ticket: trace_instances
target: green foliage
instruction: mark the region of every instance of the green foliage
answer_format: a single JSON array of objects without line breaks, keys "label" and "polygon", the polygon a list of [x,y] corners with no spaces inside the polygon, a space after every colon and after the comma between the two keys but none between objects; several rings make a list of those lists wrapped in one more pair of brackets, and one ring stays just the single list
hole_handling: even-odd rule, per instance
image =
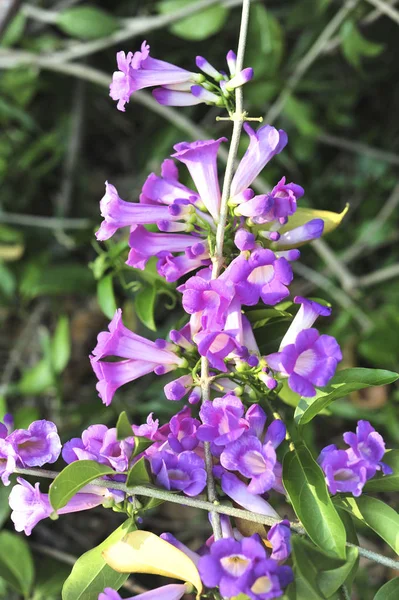
[{"label": "green foliage", "polygon": [[117,19],[103,10],[93,6],[80,6],[65,9],[57,15],[56,22],[57,26],[65,33],[71,36],[87,40],[100,38],[108,36],[118,29],[119,23]]},{"label": "green foliage", "polygon": [[389,371],[377,369],[354,368],[340,371],[334,376],[329,385],[324,388],[317,390],[316,396],[309,398],[301,398],[295,413],[295,420],[298,425],[304,425],[308,423],[332,402],[347,395],[352,392],[369,387],[381,385],[386,385],[394,382],[399,378],[399,374]]},{"label": "green foliage", "polygon": [[282,60],[284,48],[284,33],[279,21],[272,13],[259,3],[253,5],[250,17],[248,33],[248,37],[251,41],[247,49],[245,59],[245,63],[253,68],[258,84],[266,77],[270,78],[277,72]]},{"label": "green foliage", "polygon": [[134,304],[137,315],[144,325],[149,329],[156,332],[156,325],[154,319],[154,309],[156,297],[156,291],[155,287],[151,286],[145,286],[135,295]]},{"label": "green foliage", "polygon": [[10,513],[10,508],[8,503],[8,499],[10,492],[10,488],[3,485],[0,486],[0,530],[7,519]]},{"label": "green foliage", "polygon": [[368,481],[364,489],[367,492],[395,492],[399,491],[399,450],[388,450],[383,458],[383,462],[393,469],[393,473],[390,475],[384,475],[381,473],[377,473],[372,479]]},{"label": "green foliage", "polygon": [[96,547],[82,555],[76,562],[71,572],[62,589],[62,600],[98,600],[98,596],[107,586],[117,590],[128,578],[128,574],[117,573],[106,564],[102,557],[102,553],[108,548],[122,539],[130,532],[136,529],[133,519],[128,519],[102,543]]},{"label": "green foliage", "polygon": [[116,424],[117,436],[117,440],[122,440],[132,436],[133,435],[132,426],[125,411],[123,411],[119,416]]},{"label": "green foliage", "polygon": [[283,463],[283,483],[297,515],[312,541],[321,549],[341,559],[345,558],[345,548],[346,536],[344,526],[329,496],[322,471],[303,442],[299,442],[295,449],[285,455]]},{"label": "green foliage", "polygon": [[112,319],[114,315],[117,308],[117,305],[114,292],[113,281],[113,274],[109,274],[99,280],[97,286],[97,297],[100,307],[105,315],[110,319]]},{"label": "green foliage", "polygon": [[338,506],[342,506],[342,508],[361,521],[373,530],[399,555],[399,514],[391,507],[380,500],[366,495],[363,495],[358,498],[347,497],[335,499]]},{"label": "green foliage", "polygon": [[354,22],[349,20],[344,23],[341,28],[340,33],[342,48],[345,57],[352,66],[359,68],[363,57],[374,57],[379,55],[385,48],[384,44],[375,43],[368,40],[362,35]]},{"label": "green foliage", "polygon": [[23,595],[24,598],[29,598],[34,578],[34,567],[32,557],[27,543],[24,539],[17,535],[8,531],[2,531],[0,534],[0,576],[16,590]]},{"label": "green foliage", "polygon": [[95,479],[107,475],[114,475],[115,471],[111,468],[105,465],[99,463],[93,460],[79,460],[70,464],[59,473],[50,486],[49,493],[49,498],[51,505],[56,512],[67,504],[69,500],[85,486]]},{"label": "green foliage", "polygon": [[297,599],[302,600],[330,599],[346,581],[352,571],[356,565],[358,556],[358,552],[356,548],[348,547],[346,560],[337,558],[319,550],[311,543],[307,540],[298,536],[293,536],[292,541],[294,567],[295,569],[295,580]]},{"label": "green foliage", "polygon": [[395,577],[395,578],[391,580],[381,587],[375,596],[373,600],[396,600],[399,595],[399,577]]},{"label": "green foliage", "polygon": [[[229,14],[227,8],[221,5],[217,5],[204,9],[189,17],[179,20],[170,27],[170,31],[177,36],[185,40],[194,41],[203,40],[219,32],[224,25]],[[180,9],[184,8],[189,2],[194,3],[198,0],[164,0],[157,5],[158,9],[161,14],[168,14],[172,12],[176,12]]]},{"label": "green foliage", "polygon": [[142,457],[132,466],[128,473],[126,484],[129,488],[135,485],[145,485],[151,482],[147,469],[146,465],[146,461],[144,457]]}]

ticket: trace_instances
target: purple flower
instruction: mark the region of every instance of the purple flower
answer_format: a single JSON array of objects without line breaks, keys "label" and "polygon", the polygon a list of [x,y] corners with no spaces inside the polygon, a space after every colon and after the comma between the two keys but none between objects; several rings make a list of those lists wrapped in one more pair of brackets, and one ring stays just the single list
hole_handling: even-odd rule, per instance
[{"label": "purple flower", "polygon": [[283,588],[287,587],[292,582],[294,578],[292,570],[289,566],[280,566],[275,560],[269,559],[265,559],[257,562],[254,566],[247,586],[244,593],[252,600],[269,600],[283,596]]},{"label": "purple flower", "polygon": [[207,442],[213,442],[217,446],[224,446],[233,441],[237,440],[249,427],[248,422],[243,418],[244,412],[244,407],[240,399],[233,394],[228,394],[220,398],[216,398],[212,401],[205,401],[200,410],[200,418],[203,424],[198,428],[197,435],[199,440]]},{"label": "purple flower", "polygon": [[232,91],[238,87],[240,87],[251,80],[252,80],[254,73],[253,69],[249,67],[244,69],[235,75],[227,82],[221,81],[220,85],[221,85],[222,90]]},{"label": "purple flower", "polygon": [[199,242],[188,248],[186,248],[185,254],[174,257],[171,253],[167,253],[158,260],[157,267],[158,273],[165,278],[167,282],[175,282],[181,277],[198,268],[211,264],[209,257],[209,252],[205,243]]},{"label": "purple flower", "polygon": [[182,301],[184,310],[189,314],[201,313],[199,318],[202,328],[209,331],[213,331],[222,329],[225,323],[227,310],[234,296],[234,285],[229,281],[223,281],[219,279],[208,281],[198,276],[190,278],[184,285],[184,288]]},{"label": "purple flower", "polygon": [[137,225],[132,227],[129,239],[130,252],[126,262],[129,266],[144,270],[149,259],[153,256],[162,256],[166,253],[175,252],[182,252],[202,241],[198,236],[181,233],[156,233],[150,232],[141,225]]},{"label": "purple flower", "polygon": [[384,474],[388,475],[393,473],[392,469],[381,461],[385,453],[385,443],[382,437],[372,426],[368,421],[360,420],[357,424],[356,434],[352,432],[348,432],[344,433],[343,438],[346,443],[350,448],[347,452],[352,462],[362,461],[367,466],[367,477],[368,479],[374,476],[376,470],[381,470]]},{"label": "purple flower", "polygon": [[8,440],[16,450],[20,465],[29,467],[42,466],[47,463],[54,463],[59,457],[61,450],[61,444],[56,425],[52,421],[40,420],[32,423],[27,430],[16,430],[8,436]]},{"label": "purple flower", "polygon": [[145,437],[151,440],[155,441],[164,438],[158,434],[159,426],[159,419],[153,420],[153,413],[150,413],[147,417],[145,424],[139,426],[135,425],[132,425],[133,432],[135,436],[141,437]]},{"label": "purple flower", "polygon": [[177,200],[186,200],[193,204],[197,203],[199,199],[198,194],[178,181],[179,174],[176,165],[172,159],[167,159],[162,162],[161,172],[162,176],[160,177],[154,173],[150,174],[144,184],[142,189],[142,193],[140,197],[140,202],[147,204],[160,204],[171,205]]},{"label": "purple flower", "polygon": [[245,228],[241,228],[237,230],[235,235],[234,242],[236,246],[239,250],[244,251],[253,250],[256,246],[256,239],[254,234],[249,232]]},{"label": "purple flower", "polygon": [[9,477],[15,470],[18,458],[18,456],[14,447],[11,443],[3,438],[0,438],[0,476],[3,484],[7,486],[10,484]]},{"label": "purple flower", "polygon": [[200,558],[198,554],[190,549],[169,532],[165,532],[160,535],[161,539],[165,540],[167,542],[180,550],[190,558],[196,566]]},{"label": "purple flower", "polygon": [[206,484],[206,474],[204,460],[194,452],[190,451],[185,451],[177,455],[165,450],[151,457],[151,466],[153,474],[155,475],[157,484],[168,490],[175,490],[182,491],[189,496],[196,496],[202,492]]},{"label": "purple flower", "polygon": [[325,386],[335,373],[338,362],[342,360],[342,354],[339,346],[334,337],[327,335],[320,335],[316,329],[310,328],[302,331],[298,334],[294,343],[286,345],[281,351],[267,356],[268,365],[275,371],[280,372],[284,377],[288,377],[288,384],[293,391],[305,397],[310,397],[316,394],[315,386]]},{"label": "purple flower", "polygon": [[221,142],[227,141],[225,137],[217,140],[196,141],[191,143],[185,142],[180,143],[174,146],[176,153],[171,156],[184,163],[187,167],[198,191],[202,201],[211,215],[217,222],[219,215],[221,194],[218,180],[217,163],[217,154]]},{"label": "purple flower", "polygon": [[291,535],[290,524],[288,520],[284,520],[279,523],[274,524],[269,531],[267,537],[272,546],[272,551],[271,558],[277,561],[283,561],[287,559],[291,552],[291,543],[290,545]]},{"label": "purple flower", "polygon": [[248,487],[248,491],[254,494],[262,494],[271,489],[275,481],[273,470],[276,463],[276,454],[274,448],[270,442],[263,445],[258,438],[247,433],[243,435],[236,441],[227,445],[220,456],[220,462],[225,469],[232,471],[237,471],[245,477],[251,479]]},{"label": "purple flower", "polygon": [[216,369],[223,372],[227,372],[227,368],[224,362],[224,359],[233,353],[237,355],[245,354],[245,350],[239,343],[236,338],[238,331],[231,331],[225,330],[223,331],[216,331],[210,332],[206,331],[202,331],[196,334],[194,339],[198,346],[198,350],[200,354],[208,359],[211,366]]},{"label": "purple flower", "polygon": [[246,122],[243,127],[250,138],[250,142],[248,148],[237,169],[232,181],[231,190],[231,198],[247,189],[259,174],[272,157],[282,151],[286,145],[288,140],[287,135],[284,131],[276,129],[269,125],[262,126],[255,132]]},{"label": "purple flower", "polygon": [[170,447],[174,453],[178,454],[189,450],[189,451],[193,450],[197,447],[199,442],[196,436],[196,432],[201,424],[197,419],[189,417],[181,419],[177,416],[175,416],[170,419],[169,428],[170,426],[170,432],[167,439]]},{"label": "purple flower", "polygon": [[265,499],[259,495],[253,494],[248,490],[248,486],[235,475],[232,473],[226,472],[221,475],[221,484],[223,492],[230,498],[240,506],[250,511],[278,519],[280,519],[279,515]]},{"label": "purple flower", "polygon": [[241,303],[249,306],[258,304],[260,297],[265,304],[275,305],[289,295],[289,291],[287,286],[291,283],[293,276],[292,270],[287,260],[283,258],[277,258],[271,250],[265,249],[258,249],[251,254],[248,260],[242,255],[233,260],[222,276],[222,279],[228,279],[234,282],[237,296]]},{"label": "purple flower", "polygon": [[[124,384],[152,371],[159,375],[186,364],[185,360],[178,357],[174,351],[175,347],[161,340],[154,342],[148,340],[134,333],[124,326],[122,322],[122,310],[118,309],[108,328],[110,332],[103,332],[98,335],[97,344],[91,357],[91,364],[99,380],[97,387],[100,396],[105,404],[109,405],[117,388]],[[117,362],[107,362],[100,360],[109,356],[114,356],[128,359]]]},{"label": "purple flower", "polygon": [[335,494],[339,492],[350,492],[356,497],[361,495],[364,486],[367,480],[367,465],[362,461],[352,462],[347,451],[337,449],[336,445],[330,445],[323,449],[318,459],[318,461],[325,474],[326,482],[331,494]]},{"label": "purple flower", "polygon": [[151,58],[149,55],[150,46],[144,41],[141,46],[141,51],[133,53],[129,52],[126,56],[124,52],[118,52],[117,57],[118,71],[114,72],[112,82],[110,86],[110,95],[113,100],[118,100],[117,108],[122,111],[125,111],[125,104],[129,102],[131,95],[136,91],[144,88],[162,85],[166,85],[177,84],[195,81],[195,74],[163,61]]},{"label": "purple flower", "polygon": [[279,350],[282,350],[286,345],[295,343],[298,334],[303,330],[311,328],[318,316],[330,316],[331,312],[331,308],[314,301],[298,296],[294,297],[294,303],[302,305],[290,325],[280,345]]},{"label": "purple flower", "polygon": [[[30,535],[33,529],[38,522],[48,517],[54,512],[49,502],[48,495],[40,492],[39,483],[36,483],[34,487],[22,478],[17,478],[18,484],[13,487],[9,497],[9,503],[12,510],[11,517],[17,532],[24,531],[26,535]],[[103,503],[107,490],[104,488],[100,494],[88,493],[78,493],[68,502],[66,506],[58,510],[58,514],[65,514],[90,509]]]},{"label": "purple flower", "polygon": [[304,192],[302,187],[293,183],[286,184],[284,176],[269,194],[256,196],[249,200],[240,204],[235,210],[237,214],[252,218],[255,223],[261,224],[281,219],[285,220],[288,217],[294,214],[297,208],[296,203],[299,198],[303,196]]},{"label": "purple flower", "polygon": [[155,88],[152,93],[153,96],[159,104],[170,106],[190,106],[199,104],[204,102],[207,103],[215,104],[219,103],[220,98],[211,92],[207,92],[201,85],[189,86],[189,91],[183,91],[179,89],[172,89],[172,86]]},{"label": "purple flower", "polygon": [[176,379],[165,385],[164,390],[165,395],[168,400],[177,401],[181,400],[189,391],[194,385],[192,375],[184,375]]},{"label": "purple flower", "polygon": [[106,465],[110,466],[117,471],[122,472],[127,471],[134,447],[134,438],[128,438],[122,441],[118,441],[116,428],[108,429],[107,425],[91,425],[87,430],[83,431],[82,438],[75,438],[64,444],[62,454],[63,458],[68,464],[77,460],[93,460]]},{"label": "purple flower", "polygon": [[13,418],[11,414],[6,414],[3,418],[3,422],[0,422],[0,439],[5,439],[9,434],[13,430],[14,422]]},{"label": "purple flower", "polygon": [[[188,593],[193,589],[190,583],[186,583],[184,584],[171,584],[154,589],[134,596],[125,600],[180,600],[184,594]],[[98,600],[122,600],[122,599],[118,592],[110,588],[105,588],[104,592],[99,594]]]},{"label": "purple flower", "polygon": [[299,245],[318,238],[322,235],[324,228],[324,221],[321,219],[314,219],[304,224],[281,234],[278,240],[273,247],[277,249],[281,247],[295,247]]},{"label": "purple flower", "polygon": [[258,536],[254,536],[237,541],[232,538],[222,539],[215,542],[211,545],[209,554],[201,557],[198,564],[198,569],[202,580],[208,588],[212,588],[218,586],[220,593],[223,597],[231,598],[245,592],[251,578],[251,574],[258,561],[265,560],[266,556],[266,551]]}]

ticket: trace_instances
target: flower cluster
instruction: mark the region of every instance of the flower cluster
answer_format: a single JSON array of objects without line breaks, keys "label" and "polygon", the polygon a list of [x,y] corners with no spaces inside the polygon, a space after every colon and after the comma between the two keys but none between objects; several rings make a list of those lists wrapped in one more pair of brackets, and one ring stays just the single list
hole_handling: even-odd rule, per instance
[{"label": "flower cluster", "polygon": [[382,462],[385,451],[385,444],[382,437],[371,425],[368,421],[360,420],[357,425],[356,434],[352,432],[346,432],[343,436],[344,441],[349,447],[345,450],[339,449],[333,444],[326,447],[321,451],[318,461],[325,474],[326,480],[329,490],[333,494],[340,492],[350,492],[356,497],[361,495],[363,488],[367,481],[373,477],[380,470],[385,476],[393,473],[392,468]]},{"label": "flower cluster", "polygon": [[226,58],[229,71],[229,75],[215,69],[204,57],[196,56],[196,65],[203,73],[194,73],[164,61],[150,57],[150,46],[144,41],[139,52],[125,54],[123,51],[117,53],[117,61],[118,71],[114,72],[112,82],[110,86],[110,95],[113,99],[118,101],[117,108],[125,112],[125,104],[129,102],[133,93],[139,90],[151,87],[155,87],[152,94],[159,104],[174,106],[188,106],[203,103],[230,108],[232,104],[232,92],[238,87],[251,80],[253,76],[253,68],[247,68],[237,72],[236,63],[236,56],[233,51],[229,51]]}]

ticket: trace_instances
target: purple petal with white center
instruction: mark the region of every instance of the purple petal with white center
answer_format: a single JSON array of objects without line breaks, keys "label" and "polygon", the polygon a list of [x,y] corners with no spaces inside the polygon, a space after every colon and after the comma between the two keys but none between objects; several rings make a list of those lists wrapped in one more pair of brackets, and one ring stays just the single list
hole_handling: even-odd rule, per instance
[{"label": "purple petal with white center", "polygon": [[9,436],[8,440],[15,448],[19,458],[23,466],[32,467],[40,467],[47,463],[54,463],[59,457],[61,450],[61,444],[56,425],[52,421],[40,420],[32,423],[27,430],[17,429]]},{"label": "purple petal with white center", "polygon": [[296,295],[294,302],[301,305],[300,308],[292,322],[280,345],[280,350],[289,344],[295,343],[296,338],[301,331],[312,327],[318,316],[330,316],[331,312],[330,308],[319,303]]},{"label": "purple petal with white center", "polygon": [[232,473],[224,473],[221,479],[222,491],[235,502],[242,507],[253,512],[262,514],[269,517],[280,518],[278,514],[267,501],[258,495],[251,494],[248,490],[247,486],[236,476]]}]

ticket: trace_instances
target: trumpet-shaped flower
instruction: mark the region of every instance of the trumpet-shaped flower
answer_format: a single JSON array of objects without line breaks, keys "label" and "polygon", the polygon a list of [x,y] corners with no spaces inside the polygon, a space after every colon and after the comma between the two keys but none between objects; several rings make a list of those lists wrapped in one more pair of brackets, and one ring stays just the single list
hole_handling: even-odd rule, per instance
[{"label": "trumpet-shaped flower", "polygon": [[209,442],[214,442],[215,445],[223,447],[229,443],[238,439],[245,431],[249,429],[249,424],[244,418],[244,407],[240,399],[233,394],[228,394],[220,398],[216,398],[212,401],[204,401],[200,410],[200,417],[202,424],[198,429],[197,436],[199,440]]},{"label": "trumpet-shaped flower", "polygon": [[185,451],[177,455],[172,453],[167,450],[163,450],[151,457],[151,466],[153,474],[155,475],[157,484],[168,490],[175,490],[182,491],[189,496],[196,496],[202,492],[206,484],[206,474],[204,460],[194,452],[190,451]]},{"label": "trumpet-shaped flower", "polygon": [[[128,600],[180,600],[184,595],[192,590],[192,585],[188,583],[183,584],[171,584],[141,593],[127,599]],[[122,600],[122,599],[118,592],[111,588],[105,588],[104,592],[100,593],[98,600]]]}]

